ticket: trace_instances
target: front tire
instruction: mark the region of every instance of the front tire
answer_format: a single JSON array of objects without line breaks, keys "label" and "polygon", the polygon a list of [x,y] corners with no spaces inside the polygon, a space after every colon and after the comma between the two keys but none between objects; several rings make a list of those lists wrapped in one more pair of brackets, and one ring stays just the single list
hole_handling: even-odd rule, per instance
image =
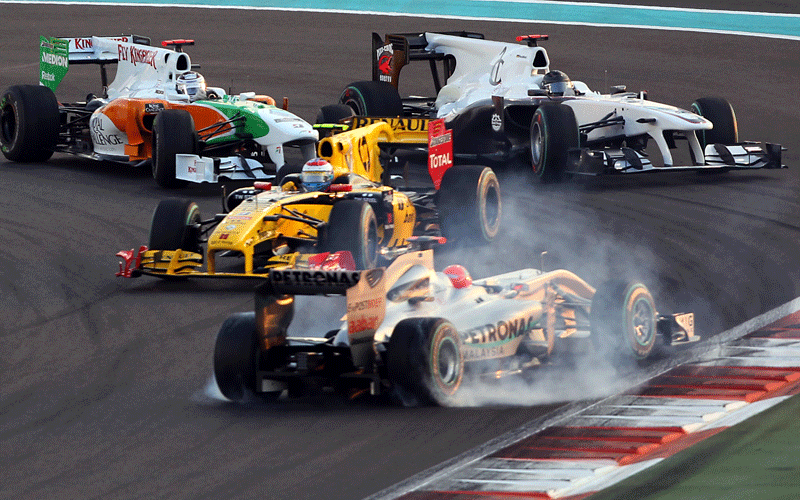
[{"label": "front tire", "polygon": [[502,213],[502,206],[499,180],[491,168],[473,165],[459,165],[449,168],[443,175],[437,201],[443,235],[449,240],[463,242],[472,239],[485,243],[493,241],[498,234]]},{"label": "front tire", "polygon": [[214,373],[217,385],[223,395],[231,401],[241,401],[256,393],[257,349],[257,336],[255,312],[247,313],[238,313],[226,319],[216,337],[213,362]]},{"label": "front tire", "polygon": [[723,98],[709,97],[697,99],[691,106],[691,110],[695,113],[711,121],[713,125],[713,129],[709,130],[698,130],[696,133],[702,149],[705,149],[706,145],[711,144],[716,144],[731,145],[739,142],[738,135],[738,123],[733,109],[730,103]]},{"label": "front tire", "polygon": [[180,249],[200,253],[200,248],[198,228],[201,219],[199,208],[194,202],[178,199],[167,199],[160,202],[153,214],[149,238],[149,248],[155,250],[175,250]]},{"label": "front tire", "polygon": [[389,380],[398,391],[406,396],[411,396],[421,403],[426,404],[452,405],[462,383],[464,374],[464,362],[460,338],[454,325],[446,320],[438,318],[413,318],[403,320],[394,327],[387,351],[387,368]]},{"label": "front tire", "polygon": [[[321,107],[317,115],[315,124],[320,125],[335,125],[341,123],[342,120],[349,118],[355,115],[354,109],[350,106],[339,103],[341,104],[328,105]],[[318,129],[320,133],[320,139],[332,135],[332,129]]]},{"label": "front tire", "polygon": [[643,284],[619,281],[610,281],[598,288],[592,300],[590,315],[591,335],[596,346],[602,350],[604,345],[611,347],[615,353],[609,354],[627,354],[638,360],[646,359],[654,351],[657,335],[657,314],[653,298],[648,290]]},{"label": "front tire", "polygon": [[403,103],[397,90],[391,83],[376,81],[360,81],[349,84],[342,92],[339,102],[352,108],[356,115],[363,116],[394,117],[403,116]]},{"label": "front tire", "polygon": [[152,145],[152,174],[158,185],[163,188],[178,188],[187,185],[186,181],[176,179],[176,154],[196,154],[199,149],[197,135],[193,118],[187,110],[165,109],[158,113],[153,124]]},{"label": "front tire", "polygon": [[330,252],[343,251],[351,252],[357,269],[371,269],[377,267],[378,255],[378,236],[377,219],[373,209],[367,202],[352,200],[342,200],[333,205],[325,232],[321,250]]},{"label": "front tire", "polygon": [[53,91],[47,87],[31,85],[17,85],[7,89],[0,99],[0,148],[7,159],[16,162],[38,162],[45,161],[51,157],[57,145],[60,125],[59,106]]},{"label": "front tire", "polygon": [[565,178],[569,150],[580,146],[579,130],[574,112],[568,105],[547,103],[539,106],[535,112],[531,122],[530,137],[531,163],[534,174],[541,183],[558,182]]}]

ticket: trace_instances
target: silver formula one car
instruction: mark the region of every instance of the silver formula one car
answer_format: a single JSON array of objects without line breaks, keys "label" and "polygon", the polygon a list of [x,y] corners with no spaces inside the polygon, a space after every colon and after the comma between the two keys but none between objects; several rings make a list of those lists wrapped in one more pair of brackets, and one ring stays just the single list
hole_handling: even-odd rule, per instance
[{"label": "silver formula one car", "polygon": [[[268,280],[256,291],[255,312],[236,314],[225,321],[217,337],[214,355],[214,374],[223,396],[239,401],[254,393],[276,398],[286,388],[290,396],[310,386],[366,389],[372,394],[396,394],[401,401],[447,405],[456,402],[461,389],[472,376],[497,379],[531,370],[559,352],[563,356],[571,342],[588,342],[591,336],[599,339],[594,345],[600,350],[609,348],[639,361],[650,357],[657,343],[673,344],[695,341],[693,313],[660,315],[647,288],[639,283],[613,282],[596,289],[569,271],[525,269],[474,281],[462,266],[452,266],[436,273],[431,249],[402,255],[388,267],[363,271],[318,268],[271,270]],[[288,335],[294,312],[295,295],[345,294],[347,306],[343,322],[330,330],[321,325],[320,336]]]},{"label": "silver formula one car", "polygon": [[[339,102],[353,108],[358,115],[389,116],[417,116],[446,119],[448,128],[452,129],[455,159],[471,163],[529,165],[541,181],[558,181],[570,175],[618,174],[678,170],[718,170],[768,168],[781,168],[781,145],[739,141],[735,112],[725,99],[714,97],[698,98],[688,110],[649,100],[645,92],[628,92],[623,85],[613,86],[608,94],[595,91],[582,82],[570,80],[564,72],[551,69],[548,53],[537,43],[549,37],[542,35],[518,36],[518,43],[485,40],[481,34],[468,32],[426,33],[373,34],[373,81],[354,82],[344,89]],[[435,95],[401,98],[398,88],[400,70],[413,61],[427,61],[430,65]],[[678,157],[688,164],[677,163],[673,154],[681,141],[688,146],[688,153]]]}]

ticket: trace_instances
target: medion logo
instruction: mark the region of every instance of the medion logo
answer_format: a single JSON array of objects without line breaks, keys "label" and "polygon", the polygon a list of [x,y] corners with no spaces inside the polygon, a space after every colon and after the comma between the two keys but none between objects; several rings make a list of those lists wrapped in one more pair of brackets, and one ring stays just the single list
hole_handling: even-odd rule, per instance
[{"label": "medion logo", "polygon": [[67,68],[68,66],[68,59],[61,55],[56,55],[51,53],[43,52],[42,55],[42,62],[49,64]]}]

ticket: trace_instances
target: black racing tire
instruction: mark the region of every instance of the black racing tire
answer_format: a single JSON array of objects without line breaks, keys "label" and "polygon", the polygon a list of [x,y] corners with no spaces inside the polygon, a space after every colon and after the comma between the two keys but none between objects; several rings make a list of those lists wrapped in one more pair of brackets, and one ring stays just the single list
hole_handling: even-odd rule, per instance
[{"label": "black racing tire", "polygon": [[387,350],[387,374],[389,380],[395,388],[405,396],[410,395],[419,403],[426,404],[452,405],[461,386],[464,376],[464,361],[460,338],[456,329],[451,322],[440,318],[411,318],[403,320],[396,325],[390,338]]},{"label": "black racing tire", "polygon": [[595,346],[601,351],[607,351],[610,356],[628,356],[638,361],[648,358],[654,351],[658,335],[657,328],[657,314],[654,301],[646,286],[640,283],[613,280],[603,284],[597,289],[592,301],[590,316],[591,335]]},{"label": "black racing tire", "polygon": [[196,203],[187,200],[177,199],[166,199],[159,203],[153,214],[149,237],[149,248],[153,250],[174,250],[178,249],[200,253],[199,233],[198,226],[201,219],[199,208]]},{"label": "black racing tire", "polygon": [[[317,115],[315,124],[319,125],[338,124],[343,120],[355,115],[354,108],[345,104],[338,104],[328,105],[321,107]],[[318,129],[321,138],[327,137],[332,135],[332,129]]]},{"label": "black racing tire", "polygon": [[216,337],[213,362],[213,367],[216,383],[222,394],[231,401],[244,401],[256,393],[256,375],[258,354],[256,320],[254,312],[236,313],[227,318],[221,327]]},{"label": "black racing tire", "polygon": [[192,115],[187,110],[165,109],[158,113],[153,124],[152,143],[152,175],[159,187],[171,189],[185,186],[188,182],[176,179],[176,154],[196,154],[199,149],[198,137]]},{"label": "black racing tire", "polygon": [[691,106],[691,110],[695,113],[711,121],[713,125],[713,129],[709,130],[700,130],[696,132],[701,148],[705,149],[706,145],[711,144],[716,144],[731,145],[739,142],[738,133],[738,123],[733,108],[729,102],[722,98],[714,97],[698,98]]},{"label": "black racing tire", "polygon": [[60,125],[59,104],[53,92],[49,87],[31,85],[16,85],[8,88],[0,99],[0,148],[7,159],[16,162],[44,162],[52,156],[58,141]]},{"label": "black racing tire", "polygon": [[304,165],[291,163],[293,164],[286,163],[279,168],[276,173],[276,179],[275,181],[277,185],[281,186],[285,177],[291,174],[301,174]]},{"label": "black racing tire", "polygon": [[462,243],[470,241],[485,243],[493,241],[498,234],[502,213],[502,201],[499,182],[497,177],[491,168],[477,165],[457,165],[448,169],[443,175],[437,202],[442,233],[448,240]]},{"label": "black racing tire", "polygon": [[568,150],[579,147],[580,141],[578,125],[572,108],[564,104],[546,103],[539,106],[534,113],[531,123],[530,138],[531,163],[534,176],[543,183],[564,181],[568,158]]},{"label": "black racing tire", "polygon": [[340,251],[351,251],[357,269],[371,269],[377,267],[379,246],[378,235],[377,219],[373,209],[367,202],[355,200],[342,200],[335,203],[332,208],[321,246],[321,251],[335,252]]},{"label": "black racing tire", "polygon": [[397,90],[391,83],[376,81],[360,81],[349,84],[342,92],[339,102],[352,108],[357,116],[393,117],[403,116],[403,103]]}]

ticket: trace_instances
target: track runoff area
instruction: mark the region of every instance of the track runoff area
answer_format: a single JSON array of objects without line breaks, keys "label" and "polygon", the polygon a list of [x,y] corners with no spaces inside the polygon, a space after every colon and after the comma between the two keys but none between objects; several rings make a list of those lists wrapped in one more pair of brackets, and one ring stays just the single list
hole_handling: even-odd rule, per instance
[{"label": "track runoff area", "polygon": [[[518,430],[375,495],[367,499],[434,500],[530,499],[601,500],[623,498],[653,499],[702,498],[792,498],[800,492],[800,479],[797,474],[800,457],[792,452],[800,442],[800,398],[789,399],[800,392],[800,298],[712,338],[651,372],[659,374],[626,392],[589,404],[574,404]],[[773,463],[771,477],[765,477],[758,464]]]}]

